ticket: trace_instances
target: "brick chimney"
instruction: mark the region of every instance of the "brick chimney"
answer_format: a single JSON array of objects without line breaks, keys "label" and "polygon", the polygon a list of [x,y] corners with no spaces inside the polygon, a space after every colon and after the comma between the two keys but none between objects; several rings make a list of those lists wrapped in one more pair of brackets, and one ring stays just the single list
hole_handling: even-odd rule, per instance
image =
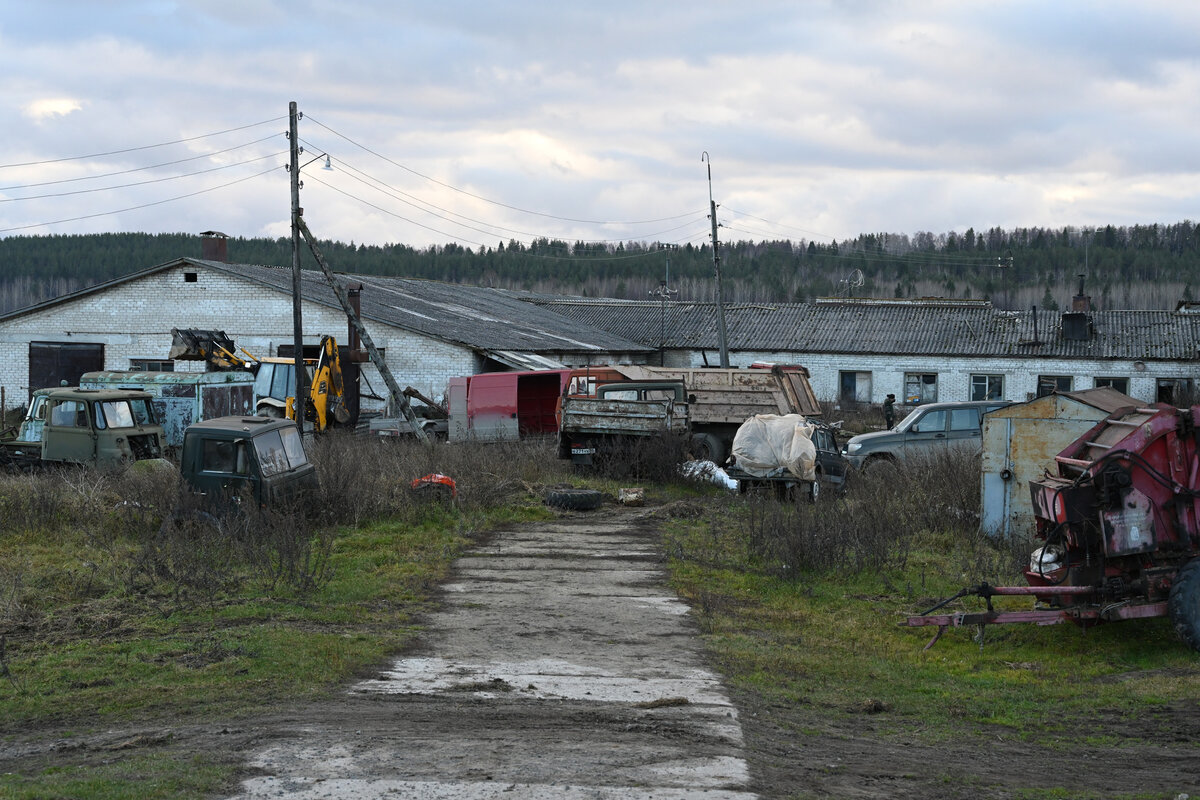
[{"label": "brick chimney", "polygon": [[202,251],[201,255],[202,259],[228,263],[227,240],[227,235],[218,231],[205,231],[200,234],[201,238]]},{"label": "brick chimney", "polygon": [[1084,295],[1084,284],[1085,274],[1079,274],[1079,288],[1078,293],[1072,298],[1072,312],[1087,313],[1091,311],[1090,300],[1090,296]]}]

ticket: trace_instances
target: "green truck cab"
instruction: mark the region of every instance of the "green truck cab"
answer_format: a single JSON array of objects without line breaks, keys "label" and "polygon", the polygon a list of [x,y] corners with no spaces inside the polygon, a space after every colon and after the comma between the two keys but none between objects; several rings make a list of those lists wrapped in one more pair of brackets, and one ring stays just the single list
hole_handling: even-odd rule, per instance
[{"label": "green truck cab", "polygon": [[94,390],[75,388],[60,388],[37,393],[36,419],[41,428],[35,441],[25,426],[17,441],[5,442],[0,460],[12,465],[28,467],[58,463],[74,463],[105,467],[113,467],[142,460],[163,458],[164,434],[154,415],[150,394],[144,392],[121,390]]},{"label": "green truck cab", "polygon": [[225,416],[192,424],[185,429],[180,467],[183,479],[194,492],[212,499],[251,497],[261,506],[283,507],[317,485],[316,469],[305,454],[299,429],[292,420],[250,416]]}]

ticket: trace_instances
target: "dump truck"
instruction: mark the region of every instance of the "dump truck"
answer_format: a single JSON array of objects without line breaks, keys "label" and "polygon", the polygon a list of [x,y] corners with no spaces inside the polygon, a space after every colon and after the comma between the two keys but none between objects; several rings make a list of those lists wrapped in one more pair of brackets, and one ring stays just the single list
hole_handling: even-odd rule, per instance
[{"label": "dump truck", "polygon": [[36,397],[44,398],[37,403],[42,425],[37,441],[11,441],[0,443],[0,466],[28,470],[63,464],[82,464],[103,467],[114,467],[142,460],[163,458],[165,451],[164,429],[157,423],[150,393],[138,391],[85,389],[68,387],[48,390]]},{"label": "dump truck", "polygon": [[701,368],[671,368],[623,365],[572,370],[568,394],[593,394],[596,386],[622,380],[682,381],[687,391],[693,454],[698,458],[724,465],[739,427],[750,417],[765,414],[783,415],[798,414],[808,417],[821,417],[822,411],[808,380],[809,373],[803,366],[774,364],[745,369]]},{"label": "dump truck", "polygon": [[558,456],[580,467],[588,467],[615,457],[640,440],[671,434],[686,435],[689,431],[689,400],[683,383],[676,381],[625,381],[596,387],[594,396],[566,396],[561,401],[558,440]]},{"label": "dump truck", "polygon": [[[1161,402],[1151,406],[1117,409],[1055,456],[1055,473],[1029,482],[1040,546],[1033,550],[1025,575],[1028,586],[992,586],[985,584],[969,587],[906,622],[908,626],[937,626],[938,632],[930,646],[946,628],[1013,622],[1097,624],[1112,621],[1168,616],[1183,642],[1200,651],[1200,478],[1199,405],[1184,410]],[[959,597],[975,595],[986,599],[987,611],[933,614]],[[1024,611],[994,609],[993,596],[1023,596],[1035,599],[1037,607]]]}]

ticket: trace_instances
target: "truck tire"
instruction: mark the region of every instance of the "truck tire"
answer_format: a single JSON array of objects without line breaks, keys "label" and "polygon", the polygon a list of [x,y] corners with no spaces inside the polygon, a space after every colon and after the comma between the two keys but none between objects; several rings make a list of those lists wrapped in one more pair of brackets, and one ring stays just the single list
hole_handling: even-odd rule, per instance
[{"label": "truck tire", "polygon": [[600,506],[603,498],[599,491],[587,489],[569,488],[549,489],[546,496],[546,502],[549,506],[562,509],[582,511],[595,509]]},{"label": "truck tire", "polygon": [[808,501],[812,504],[818,503],[821,492],[821,477],[820,473],[817,473],[816,478],[809,486]]},{"label": "truck tire", "polygon": [[1178,571],[1172,584],[1168,599],[1168,615],[1179,638],[1196,651],[1200,651],[1200,558],[1193,558]]},{"label": "truck tire", "polygon": [[712,434],[694,434],[691,440],[692,455],[698,460],[710,461],[719,466],[723,466],[726,456],[724,443],[719,438]]}]

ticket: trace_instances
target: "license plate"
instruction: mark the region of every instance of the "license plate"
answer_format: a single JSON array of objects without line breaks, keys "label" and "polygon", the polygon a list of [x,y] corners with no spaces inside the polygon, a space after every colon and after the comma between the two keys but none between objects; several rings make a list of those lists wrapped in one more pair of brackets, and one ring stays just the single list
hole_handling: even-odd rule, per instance
[{"label": "license plate", "polygon": [[579,447],[571,447],[571,455],[591,455],[595,454],[596,450],[595,448]]}]

